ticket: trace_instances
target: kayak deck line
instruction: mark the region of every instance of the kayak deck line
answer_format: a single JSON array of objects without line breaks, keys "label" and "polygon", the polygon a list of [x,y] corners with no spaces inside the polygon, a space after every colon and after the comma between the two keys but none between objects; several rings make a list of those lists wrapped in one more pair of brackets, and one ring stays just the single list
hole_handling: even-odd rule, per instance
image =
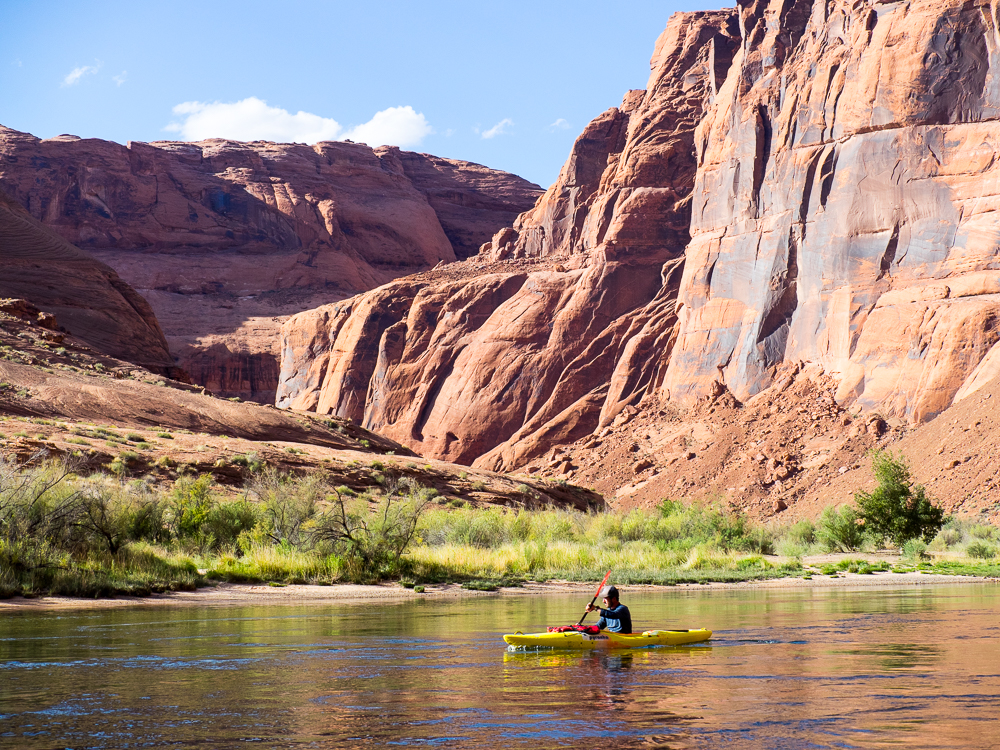
[{"label": "kayak deck line", "polygon": [[594,635],[578,632],[551,632],[524,634],[519,632],[502,636],[510,648],[538,648],[583,650],[628,648],[645,648],[657,646],[675,646],[703,642],[711,639],[712,631],[705,629],[689,629],[687,630],[650,630],[639,633],[625,634],[602,631]]}]

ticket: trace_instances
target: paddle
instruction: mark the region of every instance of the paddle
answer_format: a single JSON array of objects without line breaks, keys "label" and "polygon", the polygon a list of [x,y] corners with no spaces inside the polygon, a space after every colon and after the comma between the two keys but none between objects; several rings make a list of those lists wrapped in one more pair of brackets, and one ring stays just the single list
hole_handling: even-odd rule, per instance
[{"label": "paddle", "polygon": [[[602,581],[597,590],[595,595],[590,604],[592,606],[597,599],[600,595],[611,574],[611,570],[609,570]],[[589,611],[585,611],[579,622],[577,624],[578,627],[581,626]]]}]

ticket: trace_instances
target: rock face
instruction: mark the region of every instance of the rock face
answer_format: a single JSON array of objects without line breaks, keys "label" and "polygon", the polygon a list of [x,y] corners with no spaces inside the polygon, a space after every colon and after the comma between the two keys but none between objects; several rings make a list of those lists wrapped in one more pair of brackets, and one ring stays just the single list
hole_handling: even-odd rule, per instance
[{"label": "rock face", "polygon": [[[29,313],[42,328],[53,328],[58,324],[91,347],[111,356],[137,363],[157,372],[177,376],[164,336],[149,305],[109,267],[95,260],[40,224],[15,202],[0,192],[0,297],[27,301],[6,306],[23,316]],[[57,342],[59,334],[52,334],[50,339]]]},{"label": "rock face", "polygon": [[322,143],[315,146],[215,140],[198,143],[130,143],[127,147],[105,141],[66,136],[45,140],[0,127],[0,185],[38,219],[72,243],[112,266],[148,299],[164,327],[173,352],[197,381],[223,394],[273,400],[277,374],[276,333],[286,315],[383,284],[391,279],[461,257],[534,203],[541,189],[515,176],[463,162],[350,143]]},{"label": "rock face", "polygon": [[365,295],[295,317],[285,325],[278,405],[312,409],[354,419],[423,453],[484,466],[514,466],[555,440],[572,440],[606,420],[649,387],[659,353],[670,344],[676,294],[680,281],[695,171],[694,131],[737,42],[735,15],[725,12],[675,16],[657,44],[648,92],[629,92],[622,105],[599,116],[579,137],[560,176],[532,212],[520,216],[513,229],[501,230],[478,258],[428,274],[398,281]]},{"label": "rock face", "polygon": [[734,11],[674,15],[656,45],[649,85],[591,123],[578,140],[561,176],[533,209],[496,234],[477,258],[446,274],[415,277],[289,321],[285,326],[279,403],[350,416],[428,454],[495,468],[520,466],[550,447],[606,425],[625,407],[646,397],[685,406],[724,387],[741,401],[768,387],[782,363],[809,363],[835,379],[837,402],[919,422],[932,417],[1000,373],[1000,229],[996,223],[1000,100],[1000,35],[993,6],[985,2],[860,2],[741,2]]},{"label": "rock face", "polygon": [[679,310],[678,340],[664,385],[675,398],[700,395],[716,372],[740,399],[768,385],[771,368],[783,360],[818,362],[841,379],[837,399],[921,422],[943,410],[996,341],[1000,283],[996,191],[989,187],[997,175],[1000,52],[995,17],[988,3],[926,2],[874,4],[759,2],[739,8],[745,39],[732,70],[698,130],[699,167]]}]

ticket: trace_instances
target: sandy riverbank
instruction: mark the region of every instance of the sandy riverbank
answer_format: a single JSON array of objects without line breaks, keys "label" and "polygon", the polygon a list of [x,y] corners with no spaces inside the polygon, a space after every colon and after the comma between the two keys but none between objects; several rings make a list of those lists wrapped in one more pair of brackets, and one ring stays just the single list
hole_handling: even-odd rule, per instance
[{"label": "sandy riverbank", "polygon": [[[221,584],[187,592],[174,592],[143,597],[122,597],[103,599],[87,599],[63,597],[16,598],[0,601],[0,612],[36,610],[85,609],[104,609],[141,606],[152,606],[319,605],[331,603],[347,604],[377,601],[401,601],[424,598],[428,599],[494,596],[517,596],[574,593],[586,594],[593,591],[594,583],[547,582],[543,583],[529,583],[517,588],[506,588],[494,593],[464,589],[458,584],[427,586],[424,593],[418,594],[397,584],[367,585],[343,584],[327,586],[311,585],[270,586],[266,585]],[[629,592],[730,589],[866,588],[981,583],[1000,584],[1000,580],[966,576],[935,575],[922,572],[903,573],[882,572],[868,575],[842,573],[838,578],[818,575],[810,579],[798,577],[730,583],[681,584],[674,586],[644,585],[621,586],[624,596]]]}]

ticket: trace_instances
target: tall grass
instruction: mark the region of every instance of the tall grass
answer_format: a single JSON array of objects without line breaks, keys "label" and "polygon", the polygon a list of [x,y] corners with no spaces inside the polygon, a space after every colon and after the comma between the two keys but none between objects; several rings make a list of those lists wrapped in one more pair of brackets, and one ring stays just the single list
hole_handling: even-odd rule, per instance
[{"label": "tall grass", "polygon": [[[786,527],[767,527],[723,508],[663,501],[655,510],[591,513],[555,509],[447,508],[428,506],[435,493],[389,475],[362,494],[327,484],[320,475],[296,477],[265,470],[256,473],[237,497],[226,493],[207,476],[182,478],[168,488],[107,475],[79,476],[59,463],[22,467],[0,461],[0,594],[100,596],[195,588],[213,581],[295,583],[373,582],[382,580],[437,581],[599,580],[610,567],[619,583],[670,583],[683,581],[742,580],[781,576],[802,568],[798,559],[810,553],[871,547],[854,509],[827,510],[816,524],[805,520]],[[916,561],[932,554],[982,561],[995,561],[1000,547],[1000,530],[987,524],[951,518],[929,546],[909,550]],[[777,552],[793,560],[783,565],[764,558]]]}]

